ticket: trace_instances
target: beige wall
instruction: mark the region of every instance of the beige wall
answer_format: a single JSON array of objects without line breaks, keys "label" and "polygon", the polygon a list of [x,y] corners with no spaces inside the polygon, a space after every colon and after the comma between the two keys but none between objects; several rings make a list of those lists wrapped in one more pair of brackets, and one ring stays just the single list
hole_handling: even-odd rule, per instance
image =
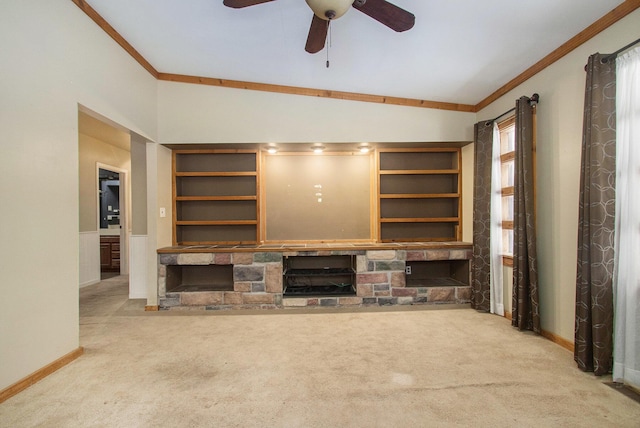
[{"label": "beige wall", "polygon": [[[316,142],[430,142],[472,141],[473,137],[473,124],[477,115],[467,113],[319,98],[168,82],[159,82],[158,133],[160,143],[215,143]],[[471,198],[466,196],[463,200],[463,239],[470,242],[472,235]],[[467,146],[463,151],[463,168],[473,168],[473,147]],[[473,174],[463,173],[463,193],[472,196]],[[171,187],[159,186],[160,195],[170,200]],[[160,225],[159,233],[170,234],[171,224]],[[170,182],[170,178],[163,177],[164,182]]]},{"label": "beige wall", "polygon": [[[79,232],[98,231],[97,196],[98,189],[97,176],[97,163],[108,165],[123,170],[130,175],[131,167],[130,152],[114,146],[105,142],[83,134],[79,134],[79,151],[78,155],[79,163],[79,218]],[[126,195],[131,195],[130,182],[130,178],[127,182],[128,187],[125,191]],[[131,209],[125,211],[126,215],[130,218]]]},{"label": "beige wall", "polygon": [[578,215],[582,127],[585,81],[584,67],[589,56],[594,52],[610,53],[633,41],[637,36],[640,25],[640,9],[636,11],[541,72],[478,113],[478,120],[492,118],[514,106],[518,97],[536,92],[540,94],[540,103],[538,108],[537,173],[538,196],[537,200],[538,246],[542,328],[573,342]]},{"label": "beige wall", "polygon": [[468,113],[331,99],[235,89],[161,81],[158,94],[158,134],[160,143],[244,143],[267,142],[417,142],[472,141],[475,113]]},{"label": "beige wall", "polygon": [[147,235],[148,231],[147,218],[147,202],[148,198],[147,191],[147,159],[146,155],[147,149],[147,139],[134,133],[131,137],[131,162],[133,166],[130,178],[131,182],[130,186],[131,190],[131,213],[130,230],[133,235]]},{"label": "beige wall", "polygon": [[173,220],[171,187],[172,189],[171,167],[171,150],[159,145],[157,148],[157,162],[158,168],[157,172],[158,182],[158,188],[160,191],[157,196],[157,203],[155,206],[155,213],[158,213],[160,208],[165,208],[167,216],[164,218],[158,218],[157,223],[157,243],[159,248],[172,245],[172,224]]},{"label": "beige wall", "polygon": [[2,77],[0,83],[0,140],[2,151],[0,166],[3,176],[0,189],[3,199],[0,222],[3,226],[0,247],[1,272],[0,291],[4,305],[0,313],[0,390],[79,347],[79,316],[78,311],[79,269],[78,265],[79,193],[78,109],[80,104],[130,129],[153,138],[156,130],[156,81],[70,1],[31,0],[0,2],[0,42],[2,54]]}]

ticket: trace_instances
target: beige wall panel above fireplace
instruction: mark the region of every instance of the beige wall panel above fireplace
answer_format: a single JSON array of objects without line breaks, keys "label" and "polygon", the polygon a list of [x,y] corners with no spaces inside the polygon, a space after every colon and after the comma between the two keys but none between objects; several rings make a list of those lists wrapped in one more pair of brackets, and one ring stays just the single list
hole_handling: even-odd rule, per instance
[{"label": "beige wall panel above fireplace", "polygon": [[320,155],[286,154],[266,156],[264,169],[266,200],[266,241],[325,240],[371,240],[371,168],[372,156],[368,154],[325,154]]}]

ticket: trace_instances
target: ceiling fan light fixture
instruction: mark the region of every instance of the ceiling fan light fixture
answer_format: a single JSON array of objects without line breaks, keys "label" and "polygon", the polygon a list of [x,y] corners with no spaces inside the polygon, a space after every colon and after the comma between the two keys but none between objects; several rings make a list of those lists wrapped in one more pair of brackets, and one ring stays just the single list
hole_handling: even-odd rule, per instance
[{"label": "ceiling fan light fixture", "polygon": [[332,20],[337,19],[344,15],[348,11],[354,0],[305,0],[316,16],[324,20]]}]

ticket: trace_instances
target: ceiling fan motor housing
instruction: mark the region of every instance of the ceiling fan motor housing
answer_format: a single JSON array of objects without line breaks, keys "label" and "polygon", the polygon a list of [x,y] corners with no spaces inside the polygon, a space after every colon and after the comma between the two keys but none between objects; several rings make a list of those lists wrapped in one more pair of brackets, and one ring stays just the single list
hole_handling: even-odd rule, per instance
[{"label": "ceiling fan motor housing", "polygon": [[354,1],[352,0],[305,0],[316,16],[324,20],[331,20],[339,18],[345,14],[350,8]]}]

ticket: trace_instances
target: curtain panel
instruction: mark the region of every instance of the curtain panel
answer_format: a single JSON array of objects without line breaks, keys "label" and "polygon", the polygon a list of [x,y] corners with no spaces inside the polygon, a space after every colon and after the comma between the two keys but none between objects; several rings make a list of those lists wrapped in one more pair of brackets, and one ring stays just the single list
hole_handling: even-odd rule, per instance
[{"label": "curtain panel", "polygon": [[614,326],[614,347],[613,380],[631,385],[636,388],[640,388],[640,266],[637,261],[640,250],[640,199],[637,192],[640,185],[640,46],[616,59],[616,164],[617,175],[616,190],[615,227],[616,231],[615,268],[613,280],[615,309]]},{"label": "curtain panel", "polygon": [[612,367],[613,335],[613,295],[612,282],[614,267],[616,143],[616,106],[615,102],[616,84],[615,63],[601,63],[601,54],[595,54],[588,58],[583,127],[579,211],[577,265],[574,352],[574,360],[582,371],[593,371],[597,376],[609,373]]},{"label": "curtain panel", "polygon": [[473,218],[473,247],[471,281],[471,307],[477,310],[489,312],[491,303],[490,289],[491,249],[491,193],[493,144],[494,132],[493,122],[480,122],[474,125],[474,195]]},{"label": "curtain panel", "polygon": [[502,224],[503,220],[502,197],[502,175],[500,132],[497,122],[493,122],[493,140],[491,196],[491,227],[490,236],[491,246],[490,251],[491,255],[490,276],[490,312],[504,317],[503,290],[503,264],[502,259],[504,252],[502,247],[503,241],[503,233]]},{"label": "curtain panel", "polygon": [[535,106],[528,97],[522,97],[516,101],[515,135],[514,199],[513,287],[512,306],[512,325],[521,330],[531,330],[537,333],[541,333],[540,324],[538,286],[536,230],[535,225],[534,163],[533,159],[534,123]]}]

